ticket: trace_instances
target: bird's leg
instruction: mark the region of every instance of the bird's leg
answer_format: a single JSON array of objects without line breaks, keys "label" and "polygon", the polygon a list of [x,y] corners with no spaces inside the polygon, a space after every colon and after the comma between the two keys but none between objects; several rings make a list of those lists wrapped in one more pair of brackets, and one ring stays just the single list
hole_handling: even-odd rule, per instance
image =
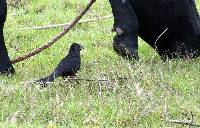
[{"label": "bird's leg", "polygon": [[79,80],[76,80],[76,76],[69,76],[67,77],[62,77],[65,81],[69,81],[69,83],[72,83],[74,81],[77,83],[75,84],[80,84]]}]

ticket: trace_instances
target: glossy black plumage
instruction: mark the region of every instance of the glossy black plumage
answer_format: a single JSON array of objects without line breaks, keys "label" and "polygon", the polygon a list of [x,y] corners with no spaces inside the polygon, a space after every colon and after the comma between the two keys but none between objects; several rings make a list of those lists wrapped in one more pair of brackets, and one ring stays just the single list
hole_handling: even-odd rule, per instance
[{"label": "glossy black plumage", "polygon": [[49,82],[53,82],[56,78],[60,76],[64,78],[70,76],[75,76],[76,74],[80,69],[81,61],[80,52],[82,48],[82,46],[80,44],[74,43],[70,46],[69,52],[67,56],[61,60],[61,61],[50,75],[41,79],[40,79],[35,82],[41,84],[45,85]]}]

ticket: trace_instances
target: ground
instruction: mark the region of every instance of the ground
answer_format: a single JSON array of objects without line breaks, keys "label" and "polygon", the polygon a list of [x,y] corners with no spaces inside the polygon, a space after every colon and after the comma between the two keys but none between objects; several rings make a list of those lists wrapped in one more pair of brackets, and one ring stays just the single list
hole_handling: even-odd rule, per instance
[{"label": "ground", "polygon": [[[77,26],[54,45],[40,54],[35,56],[30,59],[14,65],[16,72],[15,76],[5,77],[1,76],[0,89],[0,126],[5,128],[10,127],[73,127],[184,127],[181,125],[174,125],[165,120],[164,116],[166,113],[162,110],[167,107],[169,113],[169,117],[173,119],[187,119],[191,114],[194,114],[194,123],[200,124],[200,103],[199,98],[200,94],[199,90],[200,76],[200,58],[192,60],[171,60],[163,62],[154,50],[151,48],[140,39],[139,42],[139,49],[140,61],[134,64],[127,61],[116,55],[112,48],[112,38],[115,34],[110,32],[113,22],[111,18],[106,20],[83,24]],[[9,5],[7,20],[5,27],[5,39],[10,57],[14,58],[27,52],[45,43],[54,35],[60,32],[63,29],[33,30],[21,30],[18,28],[26,28],[30,26],[39,26],[64,23],[71,21],[84,6],[87,1],[83,0],[68,0],[58,1],[54,0],[50,1],[42,0],[23,0],[17,6]],[[33,84],[26,84],[26,81],[34,80],[50,73],[59,61],[67,54],[69,46],[74,42],[81,42],[85,47],[81,54],[82,60],[82,66],[77,78],[98,79],[104,74],[106,78],[113,79],[120,77],[128,77],[128,80],[112,80],[108,85],[107,91],[105,81],[102,87],[102,91],[99,91],[97,81],[91,82],[65,82],[61,79],[57,79],[53,85],[47,88],[41,89]],[[111,9],[108,1],[98,0],[93,8],[82,18],[84,19],[107,15],[111,15]],[[200,2],[197,0],[198,9],[200,10]]]}]

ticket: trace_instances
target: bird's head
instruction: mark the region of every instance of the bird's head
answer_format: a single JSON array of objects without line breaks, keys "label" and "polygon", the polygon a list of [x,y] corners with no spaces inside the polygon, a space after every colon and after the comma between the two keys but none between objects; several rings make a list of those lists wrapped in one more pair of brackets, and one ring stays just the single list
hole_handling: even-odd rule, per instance
[{"label": "bird's head", "polygon": [[70,51],[71,50],[81,51],[83,48],[83,46],[82,45],[77,43],[73,43],[70,47]]},{"label": "bird's head", "polygon": [[73,43],[70,47],[69,53],[70,53],[74,54],[72,53],[76,54],[79,53],[80,55],[80,51],[84,48],[83,47],[82,45],[77,43]]}]

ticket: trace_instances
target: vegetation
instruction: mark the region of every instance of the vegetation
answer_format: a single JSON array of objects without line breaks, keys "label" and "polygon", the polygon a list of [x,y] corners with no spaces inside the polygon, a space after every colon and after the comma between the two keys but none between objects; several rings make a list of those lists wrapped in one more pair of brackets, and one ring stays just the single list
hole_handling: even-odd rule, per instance
[{"label": "vegetation", "polygon": [[[110,32],[113,22],[112,18],[91,23],[79,24],[64,37],[50,48],[39,54],[27,60],[14,65],[16,70],[16,75],[7,77],[1,75],[0,88],[0,127],[34,127],[46,127],[50,128],[63,127],[160,127],[187,127],[182,125],[170,123],[165,117],[167,115],[169,119],[189,120],[188,118],[194,117],[193,124],[200,124],[200,85],[200,58],[189,60],[170,60],[163,62],[152,48],[145,44],[143,40],[139,39],[139,54],[141,58],[139,62],[131,63],[123,59],[114,53],[112,46],[112,37],[116,34]],[[4,30],[6,43],[11,57],[12,58],[22,55],[35,48],[45,43],[55,35],[61,31],[61,28],[42,30],[22,30],[18,28],[26,28],[32,26],[39,26],[64,23],[71,21],[87,3],[87,0],[53,0],[49,1],[45,0],[22,0],[15,4],[10,0],[7,19]],[[50,73],[60,60],[67,54],[69,46],[74,42],[78,42],[84,45],[85,49],[82,52],[82,67],[76,78],[93,79],[97,81],[65,81],[62,79],[57,79],[51,86],[42,89],[37,85],[26,82],[40,78]],[[95,4],[83,18],[84,19],[104,16],[111,14],[111,9],[108,1],[98,0]],[[102,82],[97,80],[103,77],[110,80]],[[198,10],[200,10],[200,2],[197,1]],[[119,78],[128,77],[128,80]]]}]

